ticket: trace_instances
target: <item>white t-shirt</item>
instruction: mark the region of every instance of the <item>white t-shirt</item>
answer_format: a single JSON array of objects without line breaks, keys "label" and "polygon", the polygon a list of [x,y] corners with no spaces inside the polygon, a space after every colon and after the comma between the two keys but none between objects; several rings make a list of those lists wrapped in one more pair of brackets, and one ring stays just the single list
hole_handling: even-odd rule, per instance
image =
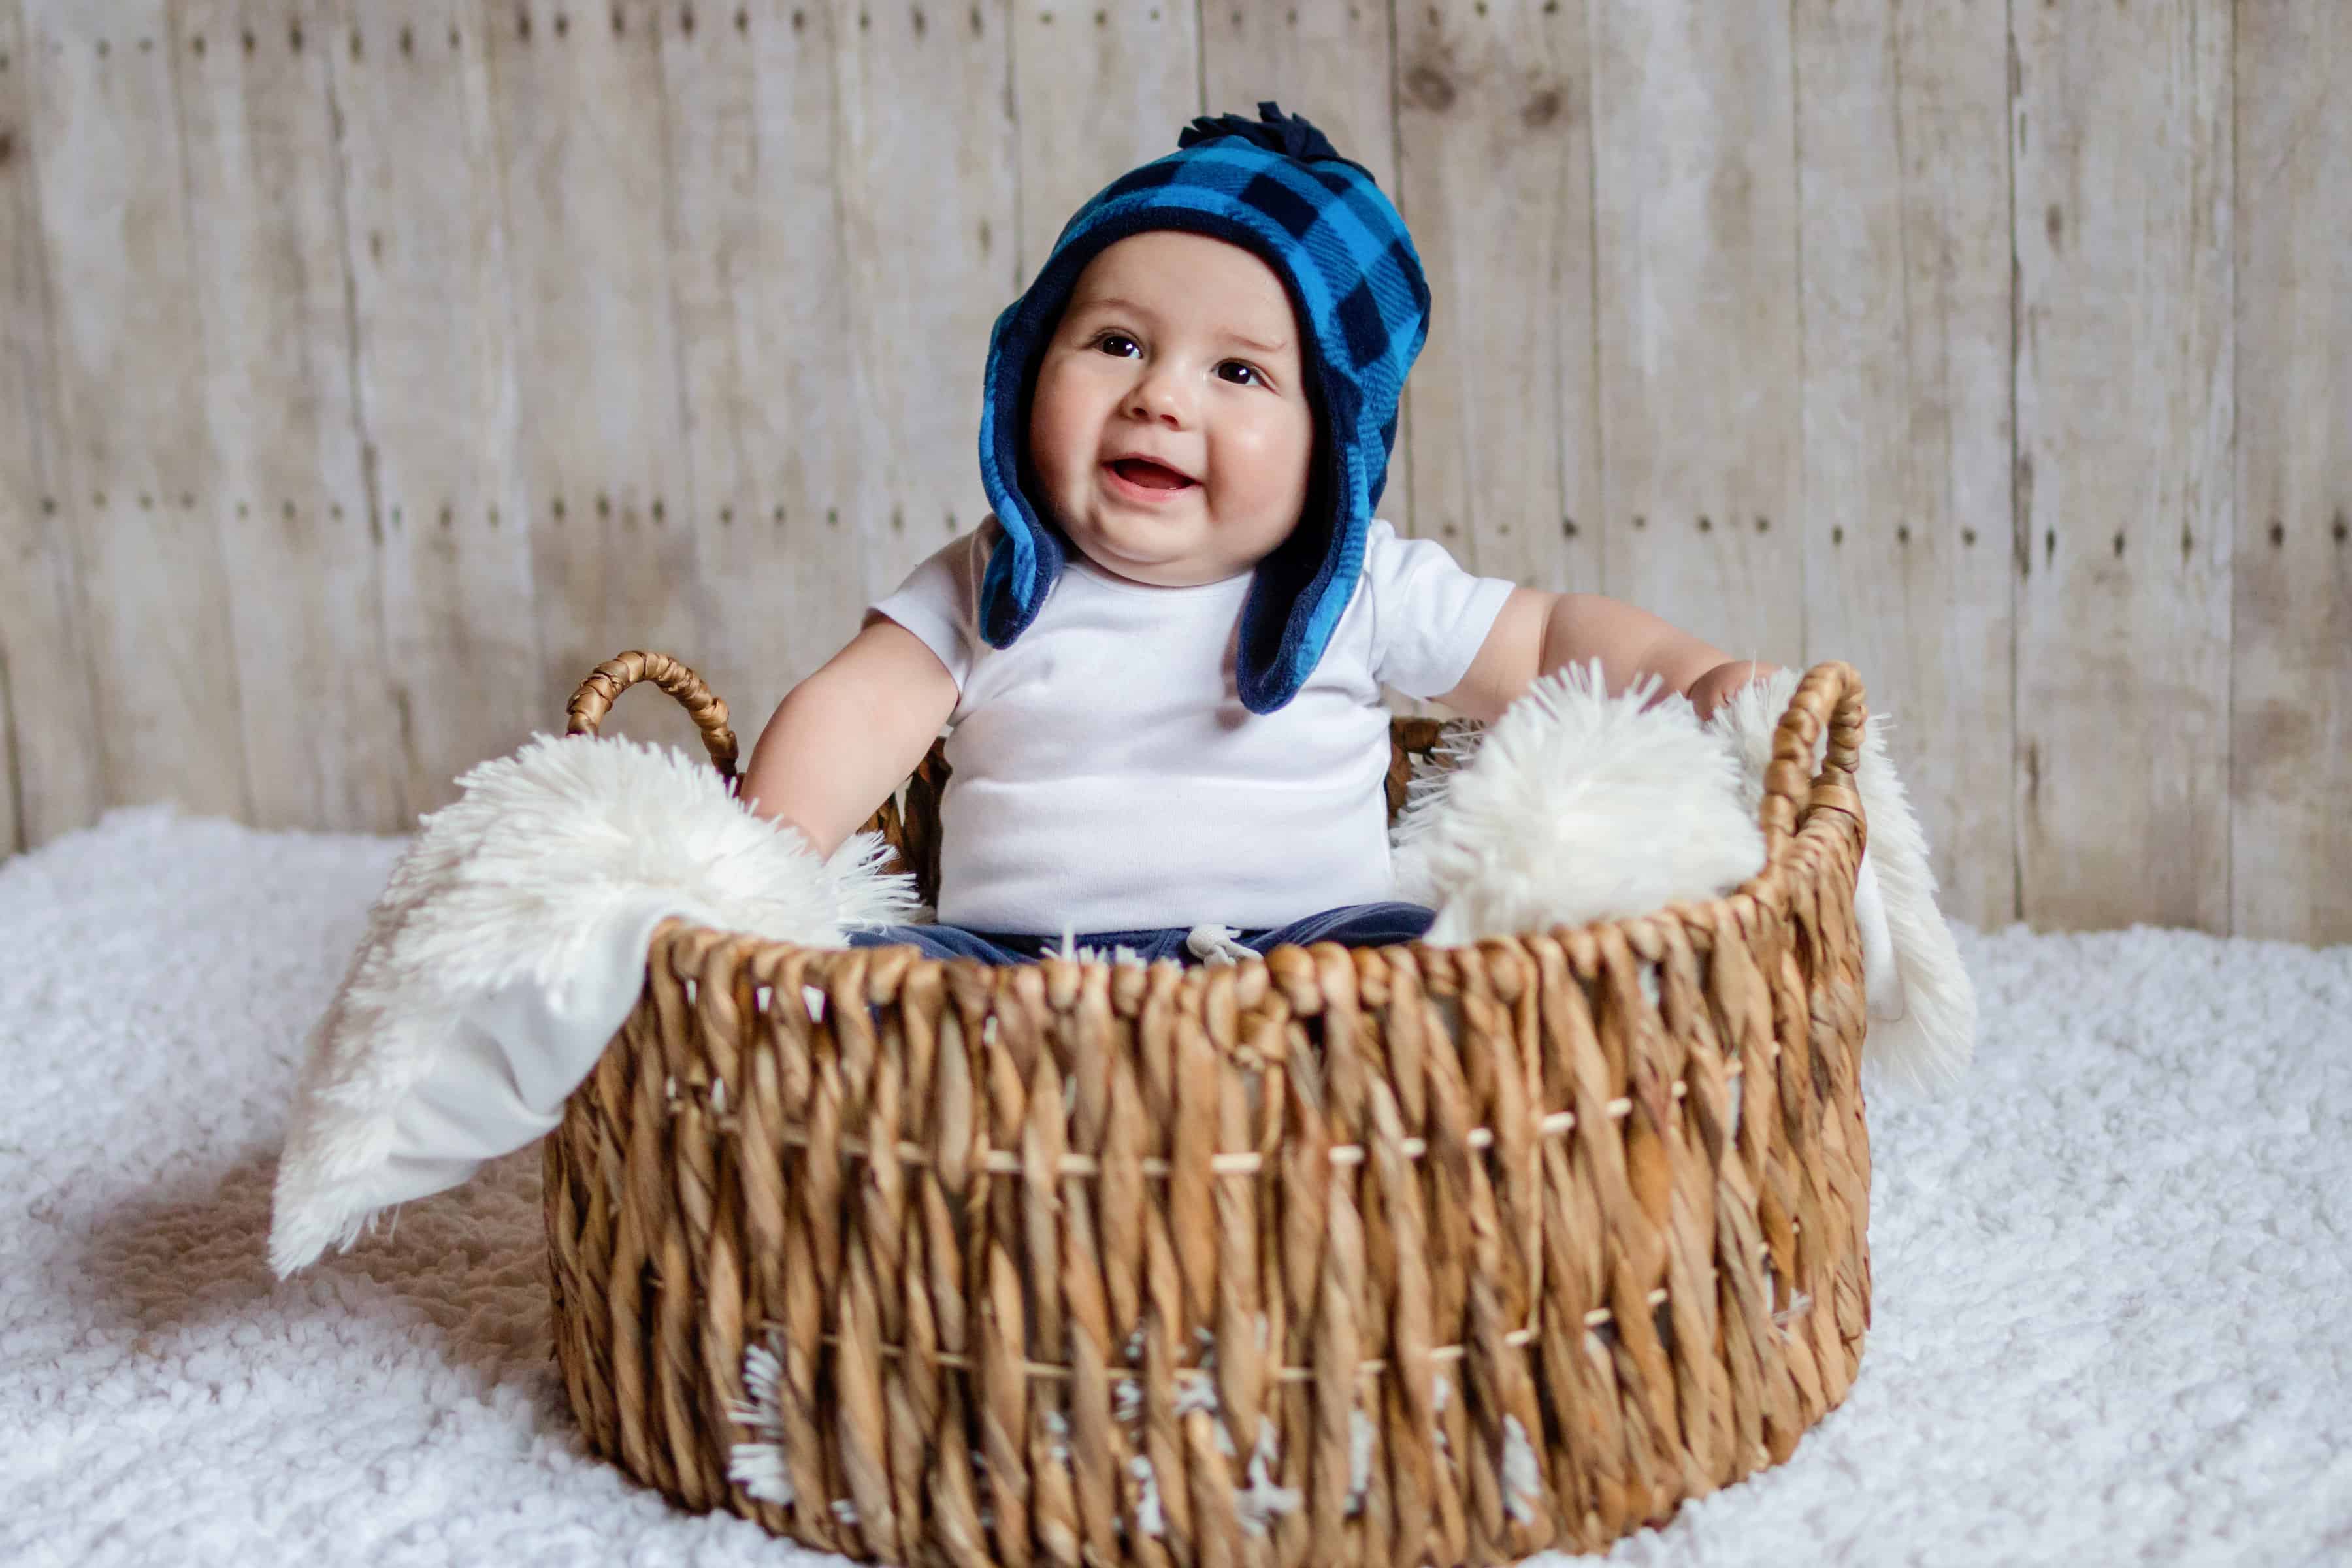
[{"label": "white t-shirt", "polygon": [[1394,897],[1383,785],[1391,753],[1382,682],[1413,698],[1435,698],[1460,683],[1515,584],[1466,573],[1437,542],[1400,538],[1387,521],[1370,521],[1360,582],[1321,659],[1294,700],[1270,715],[1244,707],[1234,681],[1239,618],[1253,574],[1186,589],[1147,586],[1112,576],[1076,552],[1034,618],[1008,648],[992,648],[978,634],[979,589],[999,526],[992,515],[917,567],[898,590],[872,605],[933,649],[960,687],[944,753],[952,773],[942,795],[939,921],[985,931],[1058,935],[1163,929],[1214,921],[1244,930],[1270,929],[1326,910]]}]

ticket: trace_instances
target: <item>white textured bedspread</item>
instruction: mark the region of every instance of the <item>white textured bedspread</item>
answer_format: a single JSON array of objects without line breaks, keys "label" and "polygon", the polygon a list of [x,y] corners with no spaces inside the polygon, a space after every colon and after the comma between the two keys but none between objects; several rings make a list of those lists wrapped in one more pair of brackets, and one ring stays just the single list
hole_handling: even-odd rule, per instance
[{"label": "white textured bedspread", "polygon": [[[498,1162],[468,1185],[407,1206],[394,1229],[279,1285],[264,1263],[273,1168],[306,1029],[331,997],[403,839],[268,833],[140,807],[0,867],[0,1563],[770,1563],[814,1558],[737,1519],[685,1515],[583,1451],[551,1360],[536,1151]],[[2352,1563],[2352,952],[2154,931],[2045,937],[1958,931],[1983,1005],[1977,1063],[1966,1089],[1934,1101],[1873,1101],[1875,1317],[1856,1388],[1786,1465],[1685,1509],[1668,1529],[1622,1542],[1611,1561],[1643,1564]]]}]

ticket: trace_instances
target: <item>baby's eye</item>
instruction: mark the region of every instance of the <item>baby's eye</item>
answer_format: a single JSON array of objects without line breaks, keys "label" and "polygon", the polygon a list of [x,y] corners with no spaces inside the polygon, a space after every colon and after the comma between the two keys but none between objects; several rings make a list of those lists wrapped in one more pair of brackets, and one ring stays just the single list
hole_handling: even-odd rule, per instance
[{"label": "baby's eye", "polygon": [[[1111,331],[1097,334],[1093,341],[1093,346],[1111,353],[1119,357],[1128,357],[1113,345],[1121,344],[1135,346],[1134,339],[1122,332]],[[1217,367],[1221,370],[1229,367],[1238,368],[1255,380],[1235,384],[1264,385],[1265,379],[1255,367],[1241,361],[1225,361]]]},{"label": "baby's eye", "polygon": [[[1108,331],[1098,335],[1095,341],[1095,346],[1101,348],[1107,344],[1118,342],[1132,343],[1133,340],[1119,332]],[[1118,357],[1127,357],[1122,354]]]},{"label": "baby's eye", "polygon": [[1244,362],[1228,361],[1222,363],[1219,368],[1234,367],[1243,371],[1252,377],[1256,378],[1255,382],[1247,384],[1263,384],[1263,378],[1254,366],[1249,365]]}]

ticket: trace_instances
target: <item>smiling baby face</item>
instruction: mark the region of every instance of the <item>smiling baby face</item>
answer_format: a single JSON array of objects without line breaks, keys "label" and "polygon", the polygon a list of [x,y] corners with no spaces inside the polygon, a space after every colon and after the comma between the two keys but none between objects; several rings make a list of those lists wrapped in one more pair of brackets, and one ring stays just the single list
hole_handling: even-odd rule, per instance
[{"label": "smiling baby face", "polygon": [[1281,279],[1259,257],[1227,241],[1180,230],[1148,230],[1109,245],[1082,271],[1041,362],[1028,417],[1029,455],[1045,502],[1079,549],[1099,568],[1133,582],[1172,588],[1217,582],[1249,571],[1296,528],[1307,498],[1315,427],[1301,374],[1305,345]]}]

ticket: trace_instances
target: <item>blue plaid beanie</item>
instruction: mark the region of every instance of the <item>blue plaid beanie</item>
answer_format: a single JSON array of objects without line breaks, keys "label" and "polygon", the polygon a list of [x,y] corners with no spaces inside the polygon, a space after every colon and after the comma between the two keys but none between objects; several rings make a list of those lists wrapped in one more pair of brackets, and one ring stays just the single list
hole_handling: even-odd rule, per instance
[{"label": "blue plaid beanie", "polygon": [[1261,101],[1256,123],[1240,115],[1199,118],[1179,134],[1179,151],[1124,174],[1070,217],[1032,287],[997,317],[986,366],[979,451],[985,491],[1002,529],[982,581],[979,629],[991,647],[1006,647],[1034,621],[1074,547],[1057,523],[1033,504],[1025,437],[1028,408],[1045,348],[1084,267],[1111,243],[1146,229],[1181,229],[1223,239],[1257,254],[1283,281],[1304,334],[1300,353],[1317,437],[1305,510],[1296,530],[1257,565],[1241,617],[1237,662],[1238,693],[1249,710],[1269,714],[1292,700],[1318,662],[1358,583],[1368,524],[1384,488],[1402,387],[1426,337],[1431,297],[1403,219],[1362,166],[1340,156],[1313,125]]}]

